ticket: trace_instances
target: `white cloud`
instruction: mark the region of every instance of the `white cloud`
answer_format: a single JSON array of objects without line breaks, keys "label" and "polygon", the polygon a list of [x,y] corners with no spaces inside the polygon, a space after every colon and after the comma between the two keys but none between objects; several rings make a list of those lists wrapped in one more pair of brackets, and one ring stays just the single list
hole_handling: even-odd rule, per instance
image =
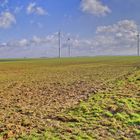
[{"label": "white cloud", "polygon": [[4,12],[0,14],[0,28],[7,28],[11,26],[11,25],[16,23],[16,20],[14,15],[9,12]]},{"label": "white cloud", "polygon": [[40,29],[43,28],[43,24],[39,22],[37,22],[37,25]]},{"label": "white cloud", "polygon": [[34,25],[41,29],[42,28],[44,27],[43,23],[34,21],[35,20],[30,20],[30,22],[29,20],[30,24]]},{"label": "white cloud", "polygon": [[15,8],[14,13],[16,14],[20,12],[23,8],[23,6],[18,6],[16,7]]},{"label": "white cloud", "polygon": [[4,7],[10,2],[7,0],[2,0],[0,3],[1,3],[0,6]]},{"label": "white cloud", "polygon": [[100,0],[82,0],[81,3],[81,7],[82,11],[88,13],[98,16],[103,16],[111,12],[112,11],[108,8],[109,7],[103,4],[102,3]]},{"label": "white cloud", "polygon": [[34,3],[30,3],[27,8],[27,13],[30,14],[44,15],[45,15],[48,13],[45,11],[46,10],[41,7],[36,5],[38,4]]},{"label": "white cloud", "polygon": [[97,33],[114,33],[118,32],[121,33],[119,32],[127,33],[131,33],[129,34],[136,32],[137,30],[137,23],[136,25],[135,21],[131,20],[124,20],[120,21],[115,24],[107,26],[99,26],[97,29]]},{"label": "white cloud", "polygon": [[98,27],[96,32],[98,36],[102,36],[105,38],[100,40],[102,40],[103,43],[103,41],[107,41],[108,36],[111,39],[109,40],[114,40],[113,43],[109,43],[108,46],[114,45],[113,46],[115,45],[113,44],[115,41],[116,46],[129,47],[134,46],[134,44],[136,41],[136,36],[138,29],[138,27],[136,23],[134,22],[136,21],[130,20],[124,20],[120,21],[113,25],[106,26],[102,26]]}]

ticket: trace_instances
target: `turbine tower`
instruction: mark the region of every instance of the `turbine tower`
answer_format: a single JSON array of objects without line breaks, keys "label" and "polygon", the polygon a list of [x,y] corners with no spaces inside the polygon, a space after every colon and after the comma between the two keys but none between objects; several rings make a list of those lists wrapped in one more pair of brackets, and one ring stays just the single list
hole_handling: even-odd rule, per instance
[{"label": "turbine tower", "polygon": [[68,54],[70,58],[71,55],[71,49],[70,42],[70,38],[68,38],[67,42],[68,40]]},{"label": "turbine tower", "polygon": [[59,30],[58,35],[58,41],[59,53],[59,58],[61,58],[61,32]]},{"label": "turbine tower", "polygon": [[138,31],[137,38],[137,55],[140,56],[140,35]]}]

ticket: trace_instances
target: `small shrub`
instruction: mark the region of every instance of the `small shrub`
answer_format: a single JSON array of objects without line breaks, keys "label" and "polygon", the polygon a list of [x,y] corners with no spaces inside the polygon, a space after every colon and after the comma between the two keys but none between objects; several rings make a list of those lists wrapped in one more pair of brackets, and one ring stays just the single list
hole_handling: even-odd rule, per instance
[{"label": "small shrub", "polygon": [[117,113],[116,115],[115,113],[115,117],[117,120],[124,121],[126,120],[126,118],[125,114],[121,113]]},{"label": "small shrub", "polygon": [[113,117],[113,114],[111,112],[107,111],[106,113],[105,111],[105,116],[109,117]]}]

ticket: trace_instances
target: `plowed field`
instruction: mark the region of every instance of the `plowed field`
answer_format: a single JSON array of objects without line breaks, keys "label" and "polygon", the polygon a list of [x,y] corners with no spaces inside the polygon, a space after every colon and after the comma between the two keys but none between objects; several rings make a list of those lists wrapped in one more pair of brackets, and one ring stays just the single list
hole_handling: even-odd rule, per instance
[{"label": "plowed field", "polygon": [[[140,88],[139,90],[140,82],[140,57],[96,57],[94,58],[75,58],[53,59],[25,59],[1,60],[0,63],[0,129],[1,139],[5,140],[10,139],[50,139],[48,140],[57,139],[63,140],[71,139],[75,140],[83,139],[81,140],[90,139],[107,139],[112,138],[120,139],[118,138],[138,139],[140,125],[140,121],[132,122],[136,120],[131,118],[135,117],[140,120]],[[123,104],[136,97],[135,103],[133,103],[138,105],[134,107],[124,107],[119,104]],[[116,125],[120,125],[118,127],[110,123],[113,121]],[[131,124],[130,127],[126,125]],[[130,117],[129,122],[127,119]]]}]

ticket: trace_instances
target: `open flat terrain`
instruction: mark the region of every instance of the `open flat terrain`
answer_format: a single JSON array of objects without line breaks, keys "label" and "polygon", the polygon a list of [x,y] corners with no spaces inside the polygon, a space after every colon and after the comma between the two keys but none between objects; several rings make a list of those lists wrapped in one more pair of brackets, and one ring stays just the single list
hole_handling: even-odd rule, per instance
[{"label": "open flat terrain", "polygon": [[103,140],[111,140],[115,139],[126,140],[136,140],[140,139],[140,58],[131,56],[127,57],[122,57],[113,57],[73,58],[51,59],[18,59],[0,60],[0,134],[2,140],[13,139],[48,140],[92,140],[96,139]]}]

